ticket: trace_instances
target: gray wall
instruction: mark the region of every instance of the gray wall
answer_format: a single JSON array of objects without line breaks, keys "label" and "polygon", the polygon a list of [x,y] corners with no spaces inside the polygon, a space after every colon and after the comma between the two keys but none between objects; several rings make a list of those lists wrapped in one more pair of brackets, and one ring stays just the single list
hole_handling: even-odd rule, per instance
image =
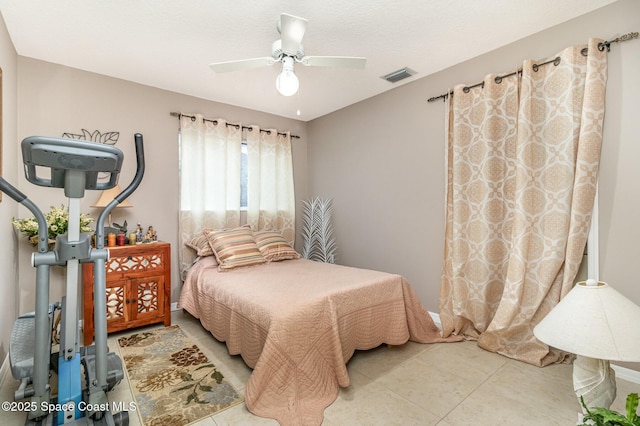
[{"label": "gray wall", "polygon": [[[139,221],[144,228],[152,224],[157,231],[159,239],[172,244],[172,302],[179,300],[180,284],[177,262],[178,174],[178,119],[169,112],[201,113],[208,117],[220,117],[234,123],[253,124],[287,130],[302,137],[293,141],[293,154],[296,197],[300,200],[307,198],[307,151],[306,123],[259,112],[203,100],[117,79],[24,57],[18,57],[18,137],[7,143],[16,144],[29,135],[61,136],[64,132],[81,133],[81,129],[120,132],[120,138],[116,145],[126,155],[120,179],[123,189],[131,180],[135,172],[134,133],[138,132],[144,135],[146,167],[145,176],[138,190],[129,198],[134,208],[116,209],[113,213],[113,222],[120,223],[126,220],[131,228]],[[26,312],[33,309],[35,272],[28,261],[33,249],[22,237],[17,245],[20,282],[19,311]],[[20,189],[46,212],[50,207],[68,203],[62,190],[37,187],[28,183],[21,174],[18,181]],[[64,269],[52,268],[52,300],[58,300],[63,291]],[[82,201],[82,210],[96,218],[100,210],[89,207],[97,200],[99,193],[88,191]],[[27,210],[20,206],[19,217],[32,216]],[[12,161],[21,162],[20,154],[14,150]]]},{"label": "gray wall", "polygon": [[[415,289],[428,310],[438,312],[443,248],[444,224],[445,147],[444,118],[445,106],[442,101],[427,103],[428,98],[442,94],[458,83],[476,84],[487,74],[512,72],[526,59],[544,59],[573,44],[585,44],[589,37],[614,38],[618,35],[640,30],[640,1],[622,0],[589,14],[518,41],[504,47],[315,120],[309,123],[309,195],[334,198],[336,235],[341,263],[368,268],[379,269],[404,275]],[[640,257],[640,227],[637,221],[640,202],[639,181],[640,135],[640,39],[613,45],[610,53],[604,140],[600,176],[600,232],[601,278],[640,305],[637,262]],[[438,55],[436,51],[424,53]]]},{"label": "gray wall", "polygon": [[[4,194],[0,206],[0,292],[3,304],[0,310],[0,360],[4,360],[8,350],[11,327],[18,313],[17,300],[19,292],[18,275],[17,240],[11,225],[11,219],[18,215],[18,204]],[[16,161],[17,155],[17,146],[14,142],[16,138],[17,80],[17,55],[5,27],[4,20],[0,19],[0,67],[2,71],[2,114],[1,121],[2,135],[2,149],[1,153],[2,169],[2,177],[10,182],[15,183],[20,169]]]}]

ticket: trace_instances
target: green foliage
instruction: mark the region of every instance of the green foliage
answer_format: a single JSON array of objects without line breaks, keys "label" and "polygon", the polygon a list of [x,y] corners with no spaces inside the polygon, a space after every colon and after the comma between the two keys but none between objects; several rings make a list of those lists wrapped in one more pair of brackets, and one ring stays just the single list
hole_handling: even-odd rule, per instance
[{"label": "green foliage", "polygon": [[[48,228],[48,240],[55,240],[57,235],[62,235],[68,232],[68,222],[69,218],[68,209],[63,206],[59,208],[51,206],[51,210],[45,216]],[[12,219],[13,226],[24,234],[28,238],[32,245],[37,245],[38,225],[36,219],[32,217],[24,219]],[[94,232],[88,225],[94,220],[86,214],[80,214],[80,232]]]},{"label": "green foliage", "polygon": [[[640,426],[640,418],[637,413],[639,398],[637,393],[630,393],[626,400],[626,416],[612,410],[604,408],[587,408],[582,397],[580,399],[582,405],[587,413],[584,417],[584,421],[583,425],[594,424],[597,426]],[[593,423],[587,423],[590,419]]]}]

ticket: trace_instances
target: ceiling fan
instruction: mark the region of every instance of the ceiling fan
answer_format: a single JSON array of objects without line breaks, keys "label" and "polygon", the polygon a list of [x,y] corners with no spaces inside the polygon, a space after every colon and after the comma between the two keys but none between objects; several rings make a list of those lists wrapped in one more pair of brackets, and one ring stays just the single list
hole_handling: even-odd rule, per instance
[{"label": "ceiling fan", "polygon": [[275,41],[272,45],[271,57],[265,57],[209,64],[210,68],[217,73],[221,73],[272,65],[277,62],[282,62],[282,71],[278,76],[276,82],[276,88],[283,96],[291,96],[297,92],[299,85],[298,79],[294,72],[294,63],[298,62],[308,66],[339,67],[361,69],[365,67],[366,57],[320,56],[306,56],[301,42],[307,27],[307,20],[290,14],[282,13],[277,24],[277,29],[282,39]]}]

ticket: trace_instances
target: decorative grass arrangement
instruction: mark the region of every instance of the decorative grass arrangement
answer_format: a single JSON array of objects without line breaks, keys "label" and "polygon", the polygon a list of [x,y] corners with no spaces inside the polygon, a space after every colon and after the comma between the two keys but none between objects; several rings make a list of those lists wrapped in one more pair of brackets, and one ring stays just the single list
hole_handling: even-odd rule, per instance
[{"label": "decorative grass arrangement", "polygon": [[302,257],[312,260],[328,263],[335,263],[337,246],[335,241],[333,227],[331,221],[331,217],[333,213],[333,207],[331,198],[326,199],[317,198],[303,202],[303,221],[302,234],[303,240]]}]

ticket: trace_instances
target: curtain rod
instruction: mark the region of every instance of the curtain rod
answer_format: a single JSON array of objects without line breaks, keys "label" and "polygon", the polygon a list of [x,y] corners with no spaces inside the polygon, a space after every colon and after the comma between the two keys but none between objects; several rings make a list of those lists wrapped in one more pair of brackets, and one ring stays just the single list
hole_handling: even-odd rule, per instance
[{"label": "curtain rod", "polygon": [[[598,44],[598,48],[601,52],[605,50],[610,51],[611,43],[618,43],[636,38],[638,38],[639,34],[638,32],[631,32],[609,41],[605,41]],[[557,57],[552,60],[537,64],[533,64],[532,68],[534,72],[538,71],[540,67],[552,63],[556,66],[560,65],[561,57]],[[503,79],[518,74],[522,74],[522,69],[520,67],[518,70],[508,74],[500,76],[496,76],[494,80],[496,84],[500,84]],[[441,95],[429,98],[427,102],[432,102],[441,99],[446,100],[448,96],[453,96],[453,91],[450,91]],[[466,86],[462,89],[464,93],[468,93],[473,88],[480,86],[484,88],[484,81],[470,86]],[[588,52],[588,48],[584,48],[580,51],[583,56],[587,56]]]},{"label": "curtain rod", "polygon": [[[243,130],[247,130],[252,131],[253,128],[248,126],[242,126],[238,124],[232,123],[227,122],[226,125],[235,127],[237,129],[241,127]],[[197,117],[185,114],[182,114],[178,112],[170,112],[170,115],[180,118],[182,116],[184,116],[195,120]],[[217,125],[218,121],[209,119],[203,118],[203,121],[211,122]],[[264,129],[260,129],[260,132],[264,132],[270,134],[272,130]],[[292,134],[289,136],[292,138],[299,139],[300,136]],[[285,136],[287,133],[279,132],[276,134]]]}]

